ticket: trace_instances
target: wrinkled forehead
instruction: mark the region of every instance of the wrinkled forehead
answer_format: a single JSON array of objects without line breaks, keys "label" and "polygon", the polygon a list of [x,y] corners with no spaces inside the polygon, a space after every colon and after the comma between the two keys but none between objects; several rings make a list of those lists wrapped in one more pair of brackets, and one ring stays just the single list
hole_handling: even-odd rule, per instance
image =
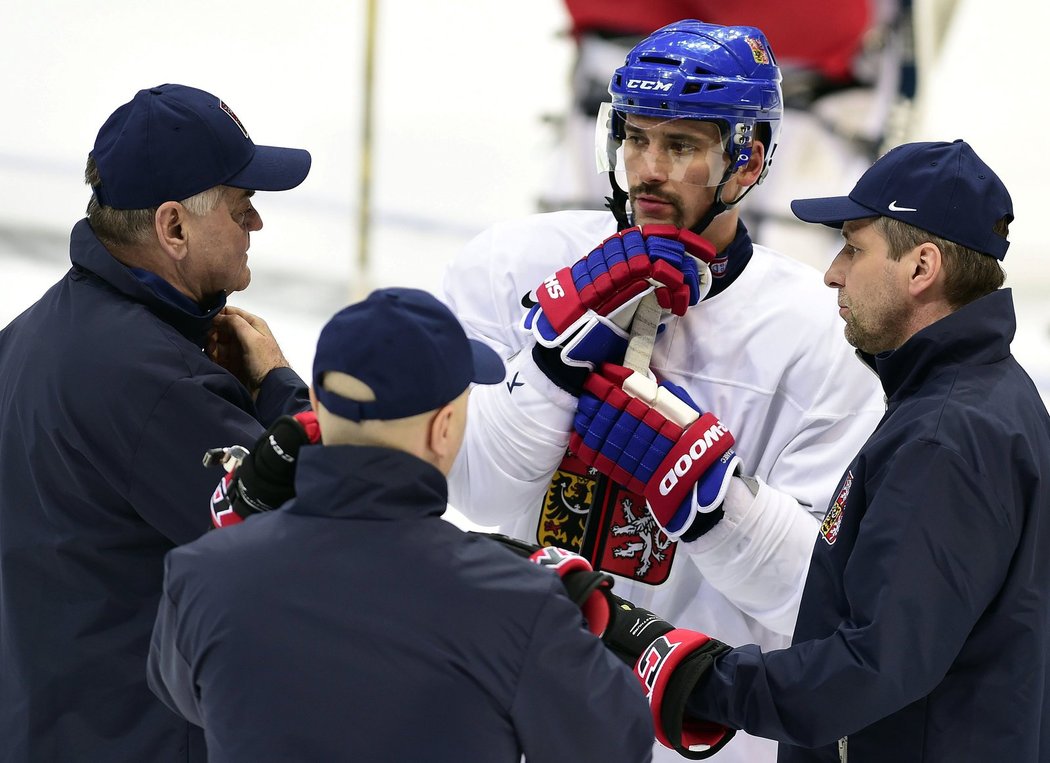
[{"label": "wrinkled forehead", "polygon": [[625,118],[625,129],[629,131],[644,132],[648,134],[679,135],[694,138],[702,138],[709,141],[716,142],[721,141],[721,129],[715,122],[681,117],[667,119],[629,114]]}]

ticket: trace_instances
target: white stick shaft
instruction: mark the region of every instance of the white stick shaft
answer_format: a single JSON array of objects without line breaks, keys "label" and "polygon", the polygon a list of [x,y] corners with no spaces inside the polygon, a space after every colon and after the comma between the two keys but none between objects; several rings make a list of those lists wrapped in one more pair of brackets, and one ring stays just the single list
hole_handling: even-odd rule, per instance
[{"label": "white stick shaft", "polygon": [[625,355],[624,366],[647,377],[649,373],[649,367],[662,310],[654,293],[650,293],[640,300],[631,325],[629,342]]}]

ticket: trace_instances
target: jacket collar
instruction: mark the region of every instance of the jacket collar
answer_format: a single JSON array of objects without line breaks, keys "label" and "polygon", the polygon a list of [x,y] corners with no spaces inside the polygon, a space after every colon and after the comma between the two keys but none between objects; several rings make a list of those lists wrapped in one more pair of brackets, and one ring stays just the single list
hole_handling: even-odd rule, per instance
[{"label": "jacket collar", "polygon": [[383,447],[310,445],[301,449],[296,472],[296,499],[287,505],[287,510],[297,514],[346,518],[392,520],[442,515],[447,508],[447,483],[444,475],[434,466],[407,453]]},{"label": "jacket collar", "polygon": [[960,365],[981,365],[1000,361],[1010,355],[1010,345],[1016,329],[1016,324],[1011,289],[1000,289],[976,300],[919,331],[905,342],[900,348],[873,356],[859,353],[864,361],[876,369],[888,398],[891,402],[909,395],[921,386],[931,374],[944,367]]},{"label": "jacket collar", "polygon": [[142,304],[188,339],[203,348],[206,335],[216,314],[225,306],[225,295],[220,295],[215,305],[206,310],[198,307],[184,295],[172,293],[175,288],[152,273],[127,267],[113,256],[97,238],[86,219],[81,219],[73,228],[70,239],[70,259],[75,269],[92,273],[129,299]]}]

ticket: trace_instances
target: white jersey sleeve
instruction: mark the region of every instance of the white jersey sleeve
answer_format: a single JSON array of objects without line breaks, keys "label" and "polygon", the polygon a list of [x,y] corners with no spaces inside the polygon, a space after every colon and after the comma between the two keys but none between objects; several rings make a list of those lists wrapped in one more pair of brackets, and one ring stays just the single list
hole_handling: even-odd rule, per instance
[{"label": "white jersey sleeve", "polygon": [[530,354],[535,340],[520,324],[526,312],[521,300],[550,274],[586,255],[593,247],[616,231],[611,215],[584,213],[584,225],[562,213],[537,216],[546,224],[537,229],[528,219],[494,226],[473,239],[445,270],[441,295],[472,338],[485,341],[507,362],[507,377],[501,385],[477,386],[470,395],[466,436],[449,478],[449,502],[470,519],[482,525],[503,525],[538,508],[568,443],[578,399],[553,384],[536,366]]}]

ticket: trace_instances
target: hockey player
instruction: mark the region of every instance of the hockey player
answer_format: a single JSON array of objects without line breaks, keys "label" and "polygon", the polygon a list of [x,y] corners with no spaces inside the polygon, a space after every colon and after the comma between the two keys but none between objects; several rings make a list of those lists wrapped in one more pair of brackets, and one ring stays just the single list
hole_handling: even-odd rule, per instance
[{"label": "hockey player", "polygon": [[618,607],[606,637],[649,687],[659,732],[672,739],[704,720],[780,740],[780,763],[929,763],[996,760],[1037,763],[1050,760],[1050,528],[1050,417],[1033,383],[1009,351],[1017,322],[1000,263],[1007,251],[1012,202],[1005,186],[967,143],[909,143],[890,151],[869,169],[848,196],[796,201],[792,208],[801,219],[841,228],[845,243],[824,277],[837,294],[846,337],[877,372],[888,397],[887,415],[843,472],[820,527],[790,649],[774,651],[749,644],[732,649],[699,633],[677,629],[648,612]]},{"label": "hockey player", "polygon": [[[521,761],[649,761],[653,726],[642,693],[626,668],[582,625],[582,618],[555,576],[515,557],[489,539],[467,533],[440,519],[446,507],[446,476],[464,433],[469,386],[499,383],[504,364],[487,345],[469,340],[449,309],[428,293],[412,289],[383,289],[336,314],[322,330],[315,355],[313,394],[323,445],[301,446],[311,438],[309,420],[291,420],[253,448],[239,493],[278,504],[270,487],[283,481],[272,474],[260,493],[260,476],[278,438],[294,452],[296,497],[280,510],[263,513],[175,550],[167,557],[165,587],[148,663],[150,685],[171,709],[205,729],[210,761]],[[603,577],[589,575],[588,590]]]},{"label": "hockey player", "polygon": [[[580,551],[596,568],[617,574],[616,593],[687,628],[695,628],[728,643],[756,643],[770,649],[788,645],[819,522],[836,488],[835,480],[885,409],[875,378],[854,356],[835,322],[835,302],[815,271],[782,254],[754,245],[739,220],[738,203],[766,174],[775,151],[781,116],[780,72],[760,30],[683,21],[659,30],[635,47],[610,81],[611,104],[600,117],[600,152],[614,180],[610,211],[556,212],[494,226],[474,240],[450,266],[444,278],[444,296],[471,333],[496,349],[509,365],[505,384],[475,390],[466,441],[450,477],[450,502],[472,520],[523,540]],[[644,491],[625,489],[565,450],[588,371],[605,361],[622,362],[630,317],[652,282],[665,308],[650,360],[656,379],[679,386],[703,408],[716,414],[736,439],[735,450],[701,481],[714,492],[685,507],[691,521],[666,533],[647,508]],[[740,734],[718,754],[726,762],[771,761],[776,753],[773,743]],[[554,303],[578,296],[577,309],[556,315]],[[641,277],[622,277],[626,253]],[[540,304],[523,310],[522,297],[531,293]],[[564,287],[581,272],[580,293]],[[660,749],[657,759],[676,760],[675,753]],[[706,253],[696,233],[711,243]],[[599,289],[587,287],[590,271]]]}]

